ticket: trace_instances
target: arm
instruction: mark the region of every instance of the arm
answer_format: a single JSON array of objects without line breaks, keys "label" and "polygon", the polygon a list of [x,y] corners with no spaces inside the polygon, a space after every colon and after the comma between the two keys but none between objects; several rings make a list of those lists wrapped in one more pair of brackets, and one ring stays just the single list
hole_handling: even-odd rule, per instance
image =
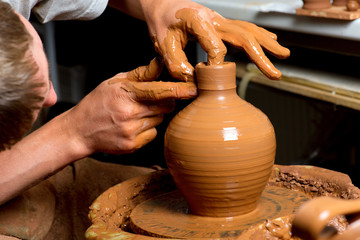
[{"label": "arm", "polygon": [[16,144],[9,150],[0,152],[0,163],[2,167],[0,169],[0,204],[2,204],[49,176],[55,173],[76,159],[81,158],[82,154],[79,148],[79,143],[75,142],[66,126],[59,126],[66,124],[61,121],[62,116],[55,119],[29,135]]},{"label": "arm", "polygon": [[265,30],[253,24],[243,21],[226,19],[216,12],[189,0],[110,0],[109,5],[135,17],[146,21],[149,29],[150,35],[154,43],[156,51],[164,58],[166,65],[170,72],[175,78],[186,81],[193,81],[193,66],[189,63],[183,50],[187,43],[189,34],[196,37],[201,46],[208,54],[208,64],[221,64],[224,60],[226,52],[226,48],[223,42],[226,42],[236,47],[242,48],[265,75],[272,79],[279,79],[282,75],[273,65],[263,52],[263,48],[277,57],[282,58],[287,58],[290,54],[289,50],[278,44],[276,35]]},{"label": "arm", "polygon": [[143,7],[142,0],[109,0],[108,2],[108,6],[109,6],[116,9],[121,11],[131,16],[141,20],[145,21],[145,17]]},{"label": "arm", "polygon": [[0,152],[0,204],[14,197],[26,189],[60,170],[64,167],[79,159],[100,151],[117,154],[130,153],[142,147],[154,139],[157,133],[155,127],[163,121],[163,114],[171,111],[175,105],[173,99],[192,97],[196,95],[196,87],[188,82],[180,84],[153,81],[161,70],[161,64],[153,60],[148,67],[141,67],[128,73],[121,73],[103,82],[89,94],[76,106],[55,118],[36,131],[32,133],[13,146],[10,150]]}]

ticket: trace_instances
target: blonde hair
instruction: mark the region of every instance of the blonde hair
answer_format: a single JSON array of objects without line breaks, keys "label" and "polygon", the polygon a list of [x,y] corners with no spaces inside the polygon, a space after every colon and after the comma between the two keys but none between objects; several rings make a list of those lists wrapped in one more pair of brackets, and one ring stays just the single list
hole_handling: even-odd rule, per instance
[{"label": "blonde hair", "polygon": [[34,82],[34,76],[39,69],[37,64],[32,57],[26,55],[33,41],[31,36],[18,16],[14,11],[9,4],[0,1],[0,151],[8,149],[22,138],[29,130],[34,122],[33,115],[34,110],[39,108],[35,104],[44,99],[34,89],[40,86]]}]

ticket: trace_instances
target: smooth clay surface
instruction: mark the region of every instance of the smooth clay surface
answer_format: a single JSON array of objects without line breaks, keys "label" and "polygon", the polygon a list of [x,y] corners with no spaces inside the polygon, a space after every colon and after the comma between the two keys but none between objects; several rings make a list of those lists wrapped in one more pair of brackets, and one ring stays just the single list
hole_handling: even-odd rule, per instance
[{"label": "smooth clay surface", "polygon": [[330,0],[303,0],[304,3],[303,8],[305,9],[318,10],[330,8],[331,6]]},{"label": "smooth clay surface", "polygon": [[357,11],[359,8],[359,4],[357,0],[349,0],[346,5],[346,9],[349,11]]},{"label": "smooth clay surface", "polygon": [[270,175],[273,166],[276,146],[274,128],[264,113],[239,97],[236,92],[235,63],[228,62],[221,65],[206,65],[201,63],[196,66],[196,72],[199,96],[189,105],[175,116],[169,125],[165,135],[165,156],[169,170],[173,177],[175,182],[189,204],[191,212],[196,215],[219,217],[229,217],[247,213],[255,209],[261,194],[264,189]]}]

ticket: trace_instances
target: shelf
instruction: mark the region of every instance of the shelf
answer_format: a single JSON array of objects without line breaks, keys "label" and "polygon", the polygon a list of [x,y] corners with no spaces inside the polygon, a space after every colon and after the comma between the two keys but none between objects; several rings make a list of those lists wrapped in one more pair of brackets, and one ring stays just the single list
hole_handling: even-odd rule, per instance
[{"label": "shelf", "polygon": [[296,9],[302,8],[302,0],[234,0],[196,0],[194,1],[216,11],[226,18],[242,20],[251,22],[263,27],[302,33],[317,35],[350,40],[360,41],[360,19],[352,20],[351,21],[345,20],[331,19],[308,16],[301,16],[296,14]]},{"label": "shelf", "polygon": [[279,70],[281,70],[283,74],[282,79],[278,81],[269,79],[259,71],[257,67],[253,64],[248,64],[245,71],[237,65],[237,77],[242,79],[239,89],[239,95],[244,99],[248,82],[253,82],[289,92],[316,99],[336,104],[337,105],[343,106],[357,110],[360,110],[360,82],[355,78],[341,76],[317,71],[310,71],[306,69],[302,69],[291,66],[279,66]]}]

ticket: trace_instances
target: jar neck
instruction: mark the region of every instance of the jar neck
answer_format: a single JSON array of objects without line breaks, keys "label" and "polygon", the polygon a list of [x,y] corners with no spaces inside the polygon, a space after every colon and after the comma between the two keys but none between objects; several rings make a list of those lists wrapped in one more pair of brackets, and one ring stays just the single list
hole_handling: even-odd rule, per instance
[{"label": "jar neck", "polygon": [[203,90],[199,89],[198,94],[198,98],[197,96],[196,101],[205,102],[208,104],[218,104],[222,102],[224,104],[231,102],[237,101],[238,102],[240,98],[237,93],[236,88],[231,88],[233,89],[217,90]]},{"label": "jar neck", "polygon": [[204,90],[219,90],[236,89],[236,67],[235,63],[231,62],[224,62],[223,64],[217,65],[207,65],[204,63],[200,63],[196,65],[195,70],[197,80],[197,84],[199,91]]}]

